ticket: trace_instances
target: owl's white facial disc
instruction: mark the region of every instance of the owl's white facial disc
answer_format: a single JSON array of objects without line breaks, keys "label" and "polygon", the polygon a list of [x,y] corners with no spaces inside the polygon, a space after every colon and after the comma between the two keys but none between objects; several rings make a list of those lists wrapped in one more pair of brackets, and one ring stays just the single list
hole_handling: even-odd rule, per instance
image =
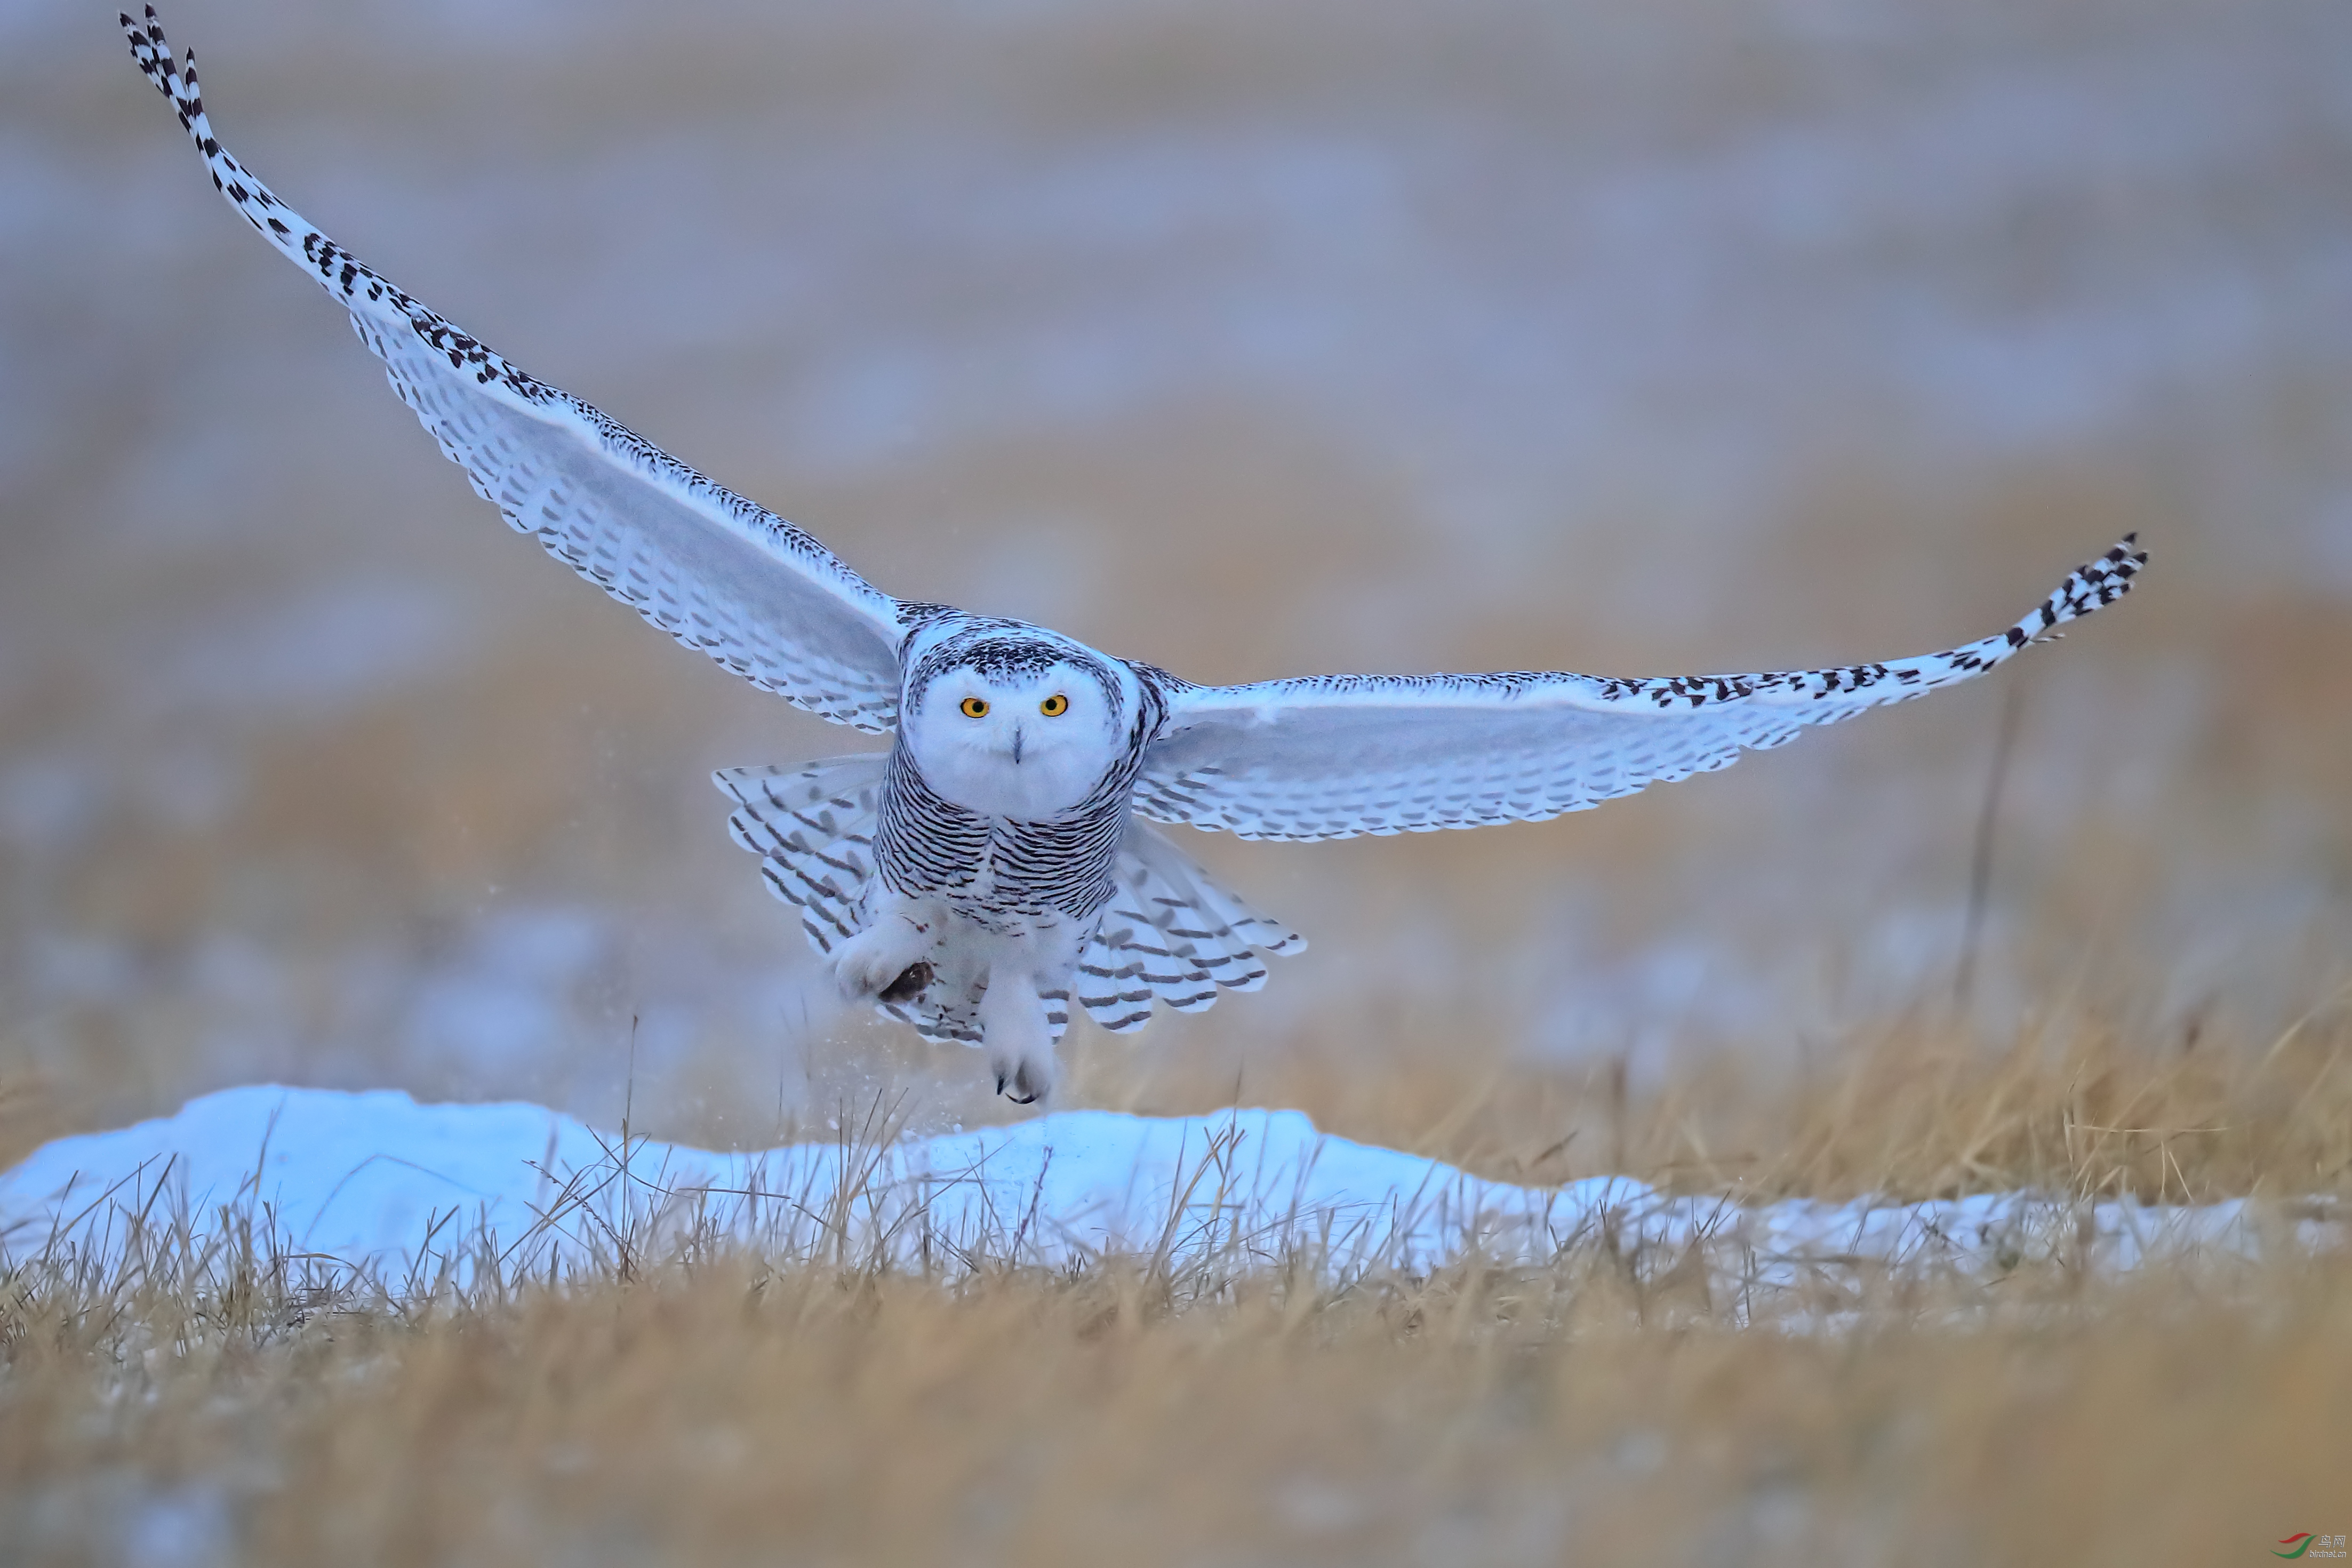
[{"label": "owl's white facial disc", "polygon": [[911,712],[902,716],[904,736],[927,784],[942,796],[971,810],[1024,821],[1049,817],[1080,804],[1124,752],[1122,721],[1096,675],[1064,661],[1016,672],[974,665],[952,668],[929,678]]}]

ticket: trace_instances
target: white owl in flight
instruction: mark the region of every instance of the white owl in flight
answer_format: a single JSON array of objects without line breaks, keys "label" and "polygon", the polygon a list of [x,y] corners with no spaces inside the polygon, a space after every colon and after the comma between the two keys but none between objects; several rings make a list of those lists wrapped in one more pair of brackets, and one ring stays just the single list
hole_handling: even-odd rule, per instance
[{"label": "white owl in flight", "polygon": [[737,806],[730,823],[850,997],[866,999],[930,1037],[983,1047],[1001,1091],[1025,1104],[1048,1094],[1071,997],[1110,1031],[1140,1028],[1157,1003],[1188,1013],[1265,982],[1262,956],[1298,951],[1302,940],[1212,880],[1145,818],[1262,838],[1314,839],[1540,820],[1729,763],[1821,725],[1982,674],[2043,634],[2121,597],[2147,560],[2128,536],[2000,635],[1923,657],[1816,670],[1622,680],[1566,673],[1315,677],[1228,687],[1201,687],[1035,626],[893,598],[865,581],[803,531],[707,479],[571,395],[535,380],[383,279],[271,195],[213,136],[190,58],[178,66],[151,7],[143,24],[121,17],[137,64],[174,107],[227,200],[265,238],[335,295],[403,400],[505,520],[666,632],[805,710],[893,741],[889,751],[715,775]]}]

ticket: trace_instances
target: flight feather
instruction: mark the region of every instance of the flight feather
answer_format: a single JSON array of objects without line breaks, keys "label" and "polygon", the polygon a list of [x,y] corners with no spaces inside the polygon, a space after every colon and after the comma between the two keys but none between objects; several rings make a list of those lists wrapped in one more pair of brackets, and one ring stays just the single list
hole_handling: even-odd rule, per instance
[{"label": "flight feather", "polygon": [[1412,677],[1339,675],[1212,688],[1168,680],[1169,721],[1146,754],[1136,789],[1136,809],[1145,816],[1265,839],[1318,839],[1539,820],[1735,763],[1744,752],[1781,745],[1803,731],[1984,674],[2037,638],[2124,595],[2147,558],[2129,535],[2101,557],[2078,568],[2032,612],[1994,637],[1916,658],[1820,669],[1628,679],[1548,671]]},{"label": "flight feather", "polygon": [[121,16],[140,68],[173,106],[225,198],[276,248],[312,276],[349,310],[356,333],[383,363],[391,384],[472,484],[509,522],[660,628],[762,687],[823,716],[876,733],[891,729],[898,696],[902,605],[862,579],[803,530],[709,480],[580,399],[535,379],[377,274],[282,202],[220,144],[208,121],[191,54],[179,64],[151,6],[142,22]]}]

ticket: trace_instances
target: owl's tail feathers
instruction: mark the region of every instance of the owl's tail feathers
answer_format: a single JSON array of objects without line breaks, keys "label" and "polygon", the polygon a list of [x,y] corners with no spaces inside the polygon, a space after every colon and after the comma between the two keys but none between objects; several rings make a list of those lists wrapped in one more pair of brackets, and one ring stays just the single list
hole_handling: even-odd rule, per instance
[{"label": "owl's tail feathers", "polygon": [[[1171,841],[1141,820],[1131,819],[1114,870],[1118,890],[1082,953],[1072,991],[1095,1021],[1113,1032],[1132,1031],[1150,1020],[1155,1002],[1186,1013],[1207,1009],[1222,990],[1256,991],[1267,978],[1263,955],[1303,952],[1305,940],[1218,884]],[[712,778],[738,805],[729,823],[735,842],[762,858],[762,873],[775,896],[800,908],[808,941],[824,955],[862,929],[862,893],[874,870],[873,838],[887,755],[866,753],[793,765],[720,770]],[[928,1039],[971,1043],[979,1039],[970,976],[941,974],[918,1005],[883,1004],[883,1010],[915,1026]],[[1048,997],[1049,1014],[1062,1010],[1059,994]]]},{"label": "owl's tail feathers", "polygon": [[1261,954],[1290,954],[1305,950],[1305,939],[1219,885],[1164,836],[1139,819],[1131,819],[1116,867],[1117,892],[1081,957],[1074,986],[1076,999],[1099,1026],[1112,1032],[1129,1032],[1149,1022],[1155,1002],[1181,1012],[1200,1012],[1213,1005],[1221,990],[1255,991],[1268,974]]},{"label": "owl's tail feathers", "polygon": [[[801,910],[803,929],[813,947],[824,956],[864,928],[864,891],[874,872],[873,839],[887,753],[863,753],[797,764],[720,770],[712,775],[715,785],[739,804],[729,823],[735,842],[762,858],[762,874],[773,895]],[[879,997],[877,1011],[911,1026],[932,1043],[980,1044],[977,1005],[983,987],[968,967],[947,963],[943,966],[914,998]]]},{"label": "owl's tail feathers", "polygon": [[819,952],[824,954],[861,929],[862,892],[874,869],[872,841],[887,752],[831,758],[801,764],[719,770],[712,782],[739,805],[729,822],[734,842],[762,858],[762,874],[775,896],[800,908],[804,933]]}]

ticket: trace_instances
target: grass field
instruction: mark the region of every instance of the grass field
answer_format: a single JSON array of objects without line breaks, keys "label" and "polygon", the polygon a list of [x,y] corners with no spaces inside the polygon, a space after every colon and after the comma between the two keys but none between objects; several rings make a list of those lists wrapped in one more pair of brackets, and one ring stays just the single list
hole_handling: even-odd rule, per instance
[{"label": "grass field", "polygon": [[[77,1274],[21,1247],[0,1291],[0,1531],[24,1563],[1531,1562],[2210,1563],[2250,1561],[2298,1530],[2327,1534],[2348,1507],[2341,1457],[2352,1447],[2352,1276],[2344,1252],[2175,1257],[2119,1276],[2053,1256],[1980,1277],[1822,1263],[1794,1287],[1755,1297],[1707,1259],[1634,1256],[1589,1237],[1539,1268],[1481,1263],[1333,1280],[1308,1257],[1110,1258],[1052,1271],[987,1258],[929,1272],[682,1247],[549,1281],[485,1272],[463,1291],[306,1279],[250,1212],[194,1242],[163,1226],[114,1268]],[[1351,1114],[1490,1168],[1535,1176],[1591,1140],[1615,1145],[1600,1166],[1728,1194],[2042,1191],[2201,1202],[2242,1195],[2285,1220],[2352,1198],[2352,1031],[2337,1012],[2267,1044],[2148,1042],[2089,1029],[1971,1056],[1896,1030],[1836,1050],[1811,1080],[1764,1092],[1708,1079],[1625,1096],[1607,1083],[1496,1081],[1468,1103],[1408,1102],[1401,1076]],[[1302,1076],[1281,1097],[1311,1103],[1331,1082]]]},{"label": "grass field", "polygon": [[1910,1300],[1882,1301],[1864,1326],[1829,1336],[1728,1331],[1699,1303],[1641,1293],[1584,1260],[1530,1275],[1463,1270],[1337,1293],[1244,1281],[1188,1298],[1124,1266],[1063,1279],[988,1271],[963,1283],[739,1264],[411,1313],[363,1309],[289,1315],[266,1291],[213,1303],[151,1298],[98,1321],[48,1300],[11,1304],[1,1458],[13,1562],[326,1563],[1203,1562],[2254,1563],[2271,1540],[2340,1522],[2352,1394],[2352,1285],[2339,1263],[2219,1284],[2179,1272],[2118,1286],[2035,1280],[2047,1310],[2000,1329],[1938,1329]]}]

